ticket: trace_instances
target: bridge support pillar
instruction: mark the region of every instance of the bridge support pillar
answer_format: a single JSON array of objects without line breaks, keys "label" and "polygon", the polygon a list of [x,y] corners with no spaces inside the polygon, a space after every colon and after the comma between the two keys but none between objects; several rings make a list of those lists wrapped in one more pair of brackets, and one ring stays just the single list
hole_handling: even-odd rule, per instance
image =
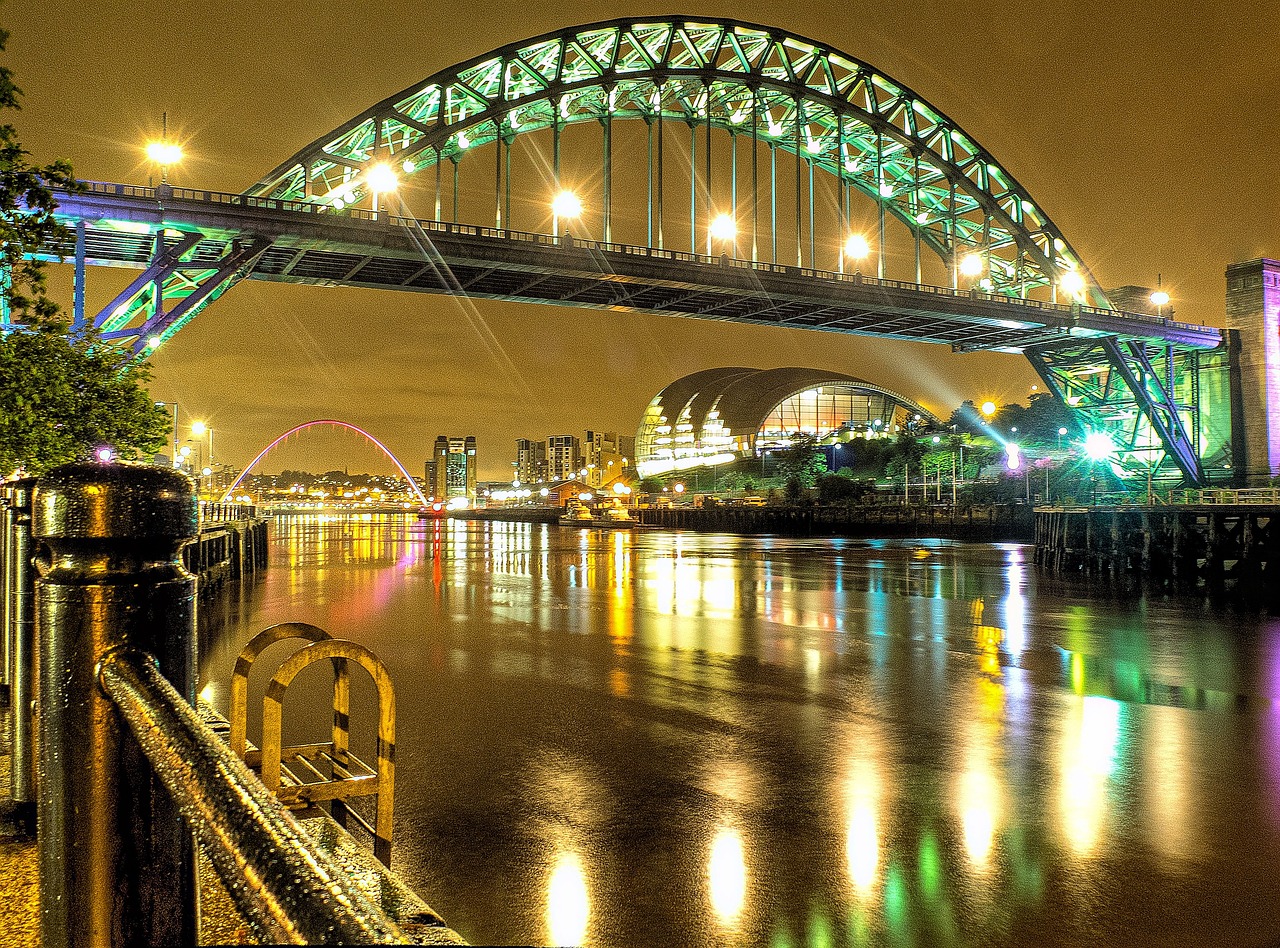
[{"label": "bridge support pillar", "polygon": [[1230,266],[1226,269],[1227,291],[1226,313],[1229,335],[1233,413],[1232,454],[1239,479],[1248,484],[1261,485],[1280,475],[1280,260],[1258,259]]}]

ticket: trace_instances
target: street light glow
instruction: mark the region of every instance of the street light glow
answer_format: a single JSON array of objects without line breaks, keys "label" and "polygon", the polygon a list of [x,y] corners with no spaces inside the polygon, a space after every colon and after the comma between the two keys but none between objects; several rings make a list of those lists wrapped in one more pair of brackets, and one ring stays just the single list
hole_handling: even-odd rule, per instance
[{"label": "street light glow", "polygon": [[982,258],[977,254],[967,254],[960,262],[960,271],[962,275],[972,277],[980,275],[984,269],[984,264]]},{"label": "street light glow", "polygon": [[983,402],[981,406],[981,411],[985,417],[989,418],[996,412],[996,404],[992,401],[988,400]]},{"label": "street light glow", "polygon": [[1084,444],[1085,454],[1090,460],[1097,461],[1102,460],[1110,456],[1115,451],[1115,445],[1109,436],[1101,432],[1092,432],[1087,435]]},{"label": "street light glow", "polygon": [[366,182],[370,190],[377,194],[394,192],[398,186],[398,178],[395,172],[388,164],[380,162],[370,167],[366,174]]},{"label": "street light glow", "polygon": [[164,167],[175,164],[181,160],[182,154],[181,147],[174,143],[160,141],[148,143],[145,150],[148,159],[153,162]]},{"label": "street light glow", "polygon": [[1068,293],[1074,297],[1079,297],[1082,293],[1085,285],[1083,277],[1077,271],[1069,271],[1063,275],[1060,281],[1062,288]]},{"label": "street light glow", "polygon": [[202,421],[194,421],[191,426],[192,434],[199,436],[203,435],[208,429],[206,423]]},{"label": "street light glow", "polygon": [[870,254],[870,244],[864,235],[854,234],[847,238],[844,250],[846,256],[856,260],[860,260],[866,257]]},{"label": "street light glow", "polygon": [[1157,290],[1151,294],[1150,299],[1151,302],[1158,307],[1162,307],[1166,305],[1170,302],[1170,297],[1168,293],[1161,290]]},{"label": "street light glow", "polygon": [[710,232],[712,237],[718,240],[731,241],[736,238],[736,222],[730,214],[720,214],[713,219],[710,226]]},{"label": "street light glow", "polygon": [[581,215],[583,208],[580,199],[573,193],[566,190],[557,194],[553,200],[552,205],[553,213],[559,217],[570,218],[575,218]]}]

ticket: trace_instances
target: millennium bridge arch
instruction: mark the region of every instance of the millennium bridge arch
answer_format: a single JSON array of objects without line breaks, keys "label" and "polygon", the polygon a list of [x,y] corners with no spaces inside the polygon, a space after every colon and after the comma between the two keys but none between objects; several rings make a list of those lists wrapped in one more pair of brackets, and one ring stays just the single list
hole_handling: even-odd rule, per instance
[{"label": "millennium bridge arch", "polygon": [[395,466],[400,473],[404,477],[424,508],[428,505],[428,501],[416,482],[403,465],[383,443],[363,429],[351,423],[332,419],[317,419],[294,426],[276,438],[260,451],[226,490],[220,502],[226,502],[232,497],[239,486],[261,460],[274,448],[292,435],[316,426],[328,426],[342,428],[357,433],[380,450]]},{"label": "millennium bridge arch", "polygon": [[[494,169],[494,227],[511,221],[510,147],[517,137],[550,130],[552,187],[561,190],[561,134],[574,124],[597,123],[603,128],[601,205],[604,242],[612,240],[612,125],[621,120],[647,125],[648,244],[660,248],[669,243],[664,217],[663,152],[679,146],[673,132],[686,125],[689,168],[689,252],[712,251],[716,211],[750,221],[752,259],[759,259],[761,176],[767,177],[769,229],[777,261],[777,155],[793,157],[797,264],[804,265],[804,242],[808,237],[810,266],[816,266],[814,171],[836,180],[835,235],[824,235],[837,267],[844,265],[843,245],[853,229],[849,196],[858,192],[873,203],[876,220],[869,243],[884,277],[885,218],[896,219],[914,239],[918,281],[922,247],[939,256],[957,287],[964,275],[991,291],[1018,297],[1046,293],[1110,308],[1106,295],[1058,228],[1008,170],[954,121],[904,84],[854,56],[775,27],[715,18],[626,18],[568,28],[513,44],[445,69],[381,101],[308,145],[245,193],[332,208],[377,207],[378,175],[434,177],[435,219],[441,221],[451,182],[456,209],[458,167],[465,160]],[[713,129],[730,137],[733,171],[715,180]],[[739,142],[746,142],[747,168],[739,169]],[[763,149],[770,159],[763,175],[758,160]],[[739,177],[751,179],[745,195],[739,195]]]}]

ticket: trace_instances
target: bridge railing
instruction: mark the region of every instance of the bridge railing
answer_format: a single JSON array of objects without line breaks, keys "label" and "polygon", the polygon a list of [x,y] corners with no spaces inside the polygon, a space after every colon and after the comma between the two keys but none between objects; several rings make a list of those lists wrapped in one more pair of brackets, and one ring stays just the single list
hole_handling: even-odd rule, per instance
[{"label": "bridge railing", "polygon": [[167,186],[147,187],[106,182],[82,181],[88,193],[158,200],[181,200],[373,222],[428,232],[528,242],[550,247],[565,246],[658,259],[713,265],[727,264],[734,268],[840,282],[851,282],[893,289],[902,289],[960,299],[975,299],[1024,306],[1070,318],[1084,316],[1102,319],[1121,318],[1169,328],[1195,330],[1205,328],[1145,313],[1105,309],[1072,302],[1061,303],[988,292],[978,289],[961,289],[829,271],[815,268],[715,256],[692,252],[517,231],[476,225],[405,217],[354,207]]},{"label": "bridge railing", "polygon": [[182,569],[178,553],[197,531],[197,509],[188,478],[157,468],[78,464],[54,470],[34,484],[31,533],[40,576],[35,584],[35,625],[38,640],[37,793],[42,946],[195,944],[197,892],[192,832],[198,835],[229,895],[256,937],[265,942],[370,944],[407,942],[403,931],[353,883],[351,874],[317,849],[306,832],[195,712],[195,578]]},{"label": "bridge railing", "polygon": [[1166,507],[1210,506],[1280,506],[1280,487],[1238,489],[1224,488],[1153,489],[1149,492],[1144,489],[1102,492],[1086,500],[1084,506],[1115,507],[1139,507],[1143,506]]}]

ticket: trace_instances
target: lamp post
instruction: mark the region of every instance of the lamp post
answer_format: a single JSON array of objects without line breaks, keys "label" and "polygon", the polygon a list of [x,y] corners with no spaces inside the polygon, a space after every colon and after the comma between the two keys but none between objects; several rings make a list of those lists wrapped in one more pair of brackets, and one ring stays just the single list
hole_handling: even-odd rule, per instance
[{"label": "lamp post", "polygon": [[172,431],[173,447],[173,453],[171,459],[172,466],[177,467],[179,463],[178,416],[178,403],[174,402],[168,403],[161,401],[155,403],[157,407],[172,405],[173,415]]},{"label": "lamp post", "polygon": [[212,466],[214,461],[213,446],[213,428],[204,422],[198,420],[192,423],[191,428],[192,434],[199,437],[207,433],[208,437],[208,454],[207,459],[210,466]]},{"label": "lamp post", "polygon": [[722,213],[718,215],[711,221],[707,235],[707,256],[712,256],[712,243],[713,239],[728,245],[730,250],[735,250],[736,230],[736,222],[731,215]]},{"label": "lamp post", "polygon": [[162,116],[162,136],[160,141],[154,141],[147,144],[145,149],[146,157],[160,168],[161,180],[161,186],[167,188],[167,175],[168,167],[179,162],[182,156],[182,151],[180,146],[168,140],[167,129],[167,111]]},{"label": "lamp post", "polygon": [[551,205],[553,213],[553,236],[558,237],[561,217],[567,220],[579,218],[583,209],[581,201],[573,192],[565,190],[555,195]]},{"label": "lamp post", "polygon": [[867,239],[861,234],[852,234],[846,239],[843,253],[840,259],[841,272],[843,272],[843,262],[845,257],[853,258],[855,265],[855,274],[859,276],[861,263],[870,253],[870,245]]}]

